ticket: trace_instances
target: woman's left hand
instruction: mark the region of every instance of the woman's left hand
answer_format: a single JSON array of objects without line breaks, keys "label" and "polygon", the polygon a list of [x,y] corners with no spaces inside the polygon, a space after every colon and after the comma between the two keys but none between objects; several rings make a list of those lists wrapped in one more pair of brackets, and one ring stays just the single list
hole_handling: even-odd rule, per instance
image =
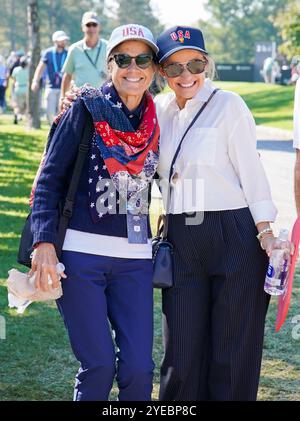
[{"label": "woman's left hand", "polygon": [[61,97],[59,100],[59,107],[60,111],[58,115],[55,117],[54,121],[57,125],[65,113],[72,105],[75,100],[80,96],[81,92],[81,88],[79,88],[73,83],[71,83],[71,87],[69,91],[66,92],[65,97]]},{"label": "woman's left hand", "polygon": [[277,237],[271,236],[267,236],[263,238],[262,237],[261,244],[262,247],[266,252],[269,258],[273,249],[283,249],[287,251],[287,254],[293,255],[294,253],[294,244],[291,242],[287,240],[288,241],[278,241]]},{"label": "woman's left hand", "polygon": [[81,95],[82,89],[76,86],[74,82],[72,81],[70,86],[70,90],[66,92],[65,97],[63,98],[61,98],[62,104],[61,104],[63,109],[65,110],[71,107],[74,101]]}]

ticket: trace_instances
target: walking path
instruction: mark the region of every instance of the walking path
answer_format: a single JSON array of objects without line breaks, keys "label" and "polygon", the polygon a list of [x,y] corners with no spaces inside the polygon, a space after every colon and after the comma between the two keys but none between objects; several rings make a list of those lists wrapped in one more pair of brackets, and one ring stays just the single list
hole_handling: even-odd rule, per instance
[{"label": "walking path", "polygon": [[258,141],[257,146],[269,181],[271,186],[272,196],[275,203],[278,209],[278,214],[276,222],[274,225],[275,231],[282,227],[291,230],[296,217],[294,197],[294,173],[295,153],[292,144],[292,132],[267,127],[257,126],[257,137]]}]

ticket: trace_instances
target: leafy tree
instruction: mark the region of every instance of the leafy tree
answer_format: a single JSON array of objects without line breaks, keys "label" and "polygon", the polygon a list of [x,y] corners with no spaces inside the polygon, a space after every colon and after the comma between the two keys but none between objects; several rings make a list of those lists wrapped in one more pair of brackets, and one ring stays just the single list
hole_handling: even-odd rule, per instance
[{"label": "leafy tree", "polygon": [[[113,28],[120,24],[131,23],[139,23],[149,27],[156,36],[163,30],[163,27],[153,13],[149,0],[117,0],[113,3],[106,0],[38,0],[39,6],[40,30],[41,48],[44,49],[52,44],[52,33],[57,30],[64,30],[70,37],[70,43],[75,42],[82,38],[81,23],[81,18],[83,13],[88,10],[94,10],[98,13],[102,26],[102,31],[101,36],[107,39]],[[27,4],[29,4],[29,0],[22,1],[16,0],[0,0],[0,53],[7,55],[10,50],[16,50],[21,48],[27,51],[28,43],[27,18]]]},{"label": "leafy tree", "polygon": [[119,0],[119,6],[117,12],[118,25],[129,23],[137,23],[149,27],[155,36],[157,36],[164,29],[157,18],[153,15],[153,11],[150,5],[150,0]]},{"label": "leafy tree", "polygon": [[289,58],[291,58],[295,55],[300,55],[300,5],[299,0],[289,0],[286,5],[284,11],[278,14],[275,21],[275,25],[280,29],[283,42],[278,49]]},{"label": "leafy tree", "polygon": [[272,41],[281,42],[280,34],[274,23],[274,18],[284,6],[287,0],[207,0],[206,7],[211,16],[208,22],[200,21],[199,24],[203,30],[206,41],[207,48],[218,62],[252,62],[254,59],[254,48],[256,42],[265,41]]},{"label": "leafy tree", "polygon": [[[102,26],[102,36],[107,38],[115,25],[116,27],[116,22],[113,17],[109,19],[106,13],[110,11],[105,0],[80,0],[79,2],[75,0],[39,0],[40,33],[41,41],[41,47],[45,48],[52,44],[52,33],[57,30],[64,30],[70,37],[70,43],[75,42],[82,38],[81,23],[82,14],[86,11],[90,10],[94,10],[98,13]],[[7,55],[10,50],[22,49],[26,50],[28,45],[27,16],[27,5],[29,0],[22,2],[18,0],[0,0],[0,53]]]},{"label": "leafy tree", "polygon": [[[81,39],[83,35],[81,29],[81,21],[82,15],[85,11],[92,10],[97,11],[95,6],[97,2],[90,0],[80,0],[79,2],[72,0],[66,0],[62,1],[58,0],[40,0],[40,9],[41,21],[43,24],[41,28],[41,38],[42,46],[46,47],[52,44],[52,33],[57,30],[64,30],[70,38],[71,43],[75,42]],[[98,5],[102,2],[98,0]]]},{"label": "leafy tree", "polygon": [[7,54],[11,50],[15,50],[21,48],[25,48],[27,41],[27,2],[22,3],[17,0],[0,0],[0,11],[1,9],[0,18],[0,52]]}]

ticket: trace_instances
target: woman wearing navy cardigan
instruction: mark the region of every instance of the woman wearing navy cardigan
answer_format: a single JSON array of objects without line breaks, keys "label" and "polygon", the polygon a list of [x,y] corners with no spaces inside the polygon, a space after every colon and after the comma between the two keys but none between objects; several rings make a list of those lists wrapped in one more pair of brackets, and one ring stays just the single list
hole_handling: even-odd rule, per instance
[{"label": "woman wearing navy cardigan", "polygon": [[[66,192],[86,122],[91,116],[94,124],[93,134],[76,195],[74,210],[66,233],[61,260],[65,266],[62,283],[63,296],[56,302],[67,329],[72,349],[80,365],[75,384],[74,400],[107,400],[115,377],[119,387],[119,400],[151,400],[152,384],[154,364],[152,358],[153,328],[153,307],[151,241],[148,212],[148,197],[147,190],[157,168],[159,131],[153,101],[148,91],[155,71],[154,59],[157,49],[151,32],[143,26],[132,24],[116,28],[111,35],[107,48],[107,56],[110,79],[99,91],[87,90],[84,99],[78,99],[70,110],[63,115],[54,132],[35,190],[32,217],[32,228],[35,248],[32,260],[32,272],[36,272],[37,287],[43,290],[59,285],[55,269],[58,260],[54,246],[57,239],[58,206]],[[116,350],[110,329],[115,333]]]}]

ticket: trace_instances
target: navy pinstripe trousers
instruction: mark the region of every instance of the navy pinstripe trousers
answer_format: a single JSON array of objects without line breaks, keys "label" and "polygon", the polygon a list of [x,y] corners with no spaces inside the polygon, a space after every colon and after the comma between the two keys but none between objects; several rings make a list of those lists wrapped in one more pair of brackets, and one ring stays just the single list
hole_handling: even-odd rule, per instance
[{"label": "navy pinstripe trousers", "polygon": [[170,215],[169,239],[174,246],[174,287],[163,291],[163,327],[165,352],[161,369],[160,400],[200,401],[205,400],[256,400],[262,356],[265,318],[270,297],[264,292],[263,285],[268,263],[267,255],[261,248],[256,238],[257,230],[248,207],[236,210],[205,212],[203,222],[198,225],[186,225],[186,214]]}]

